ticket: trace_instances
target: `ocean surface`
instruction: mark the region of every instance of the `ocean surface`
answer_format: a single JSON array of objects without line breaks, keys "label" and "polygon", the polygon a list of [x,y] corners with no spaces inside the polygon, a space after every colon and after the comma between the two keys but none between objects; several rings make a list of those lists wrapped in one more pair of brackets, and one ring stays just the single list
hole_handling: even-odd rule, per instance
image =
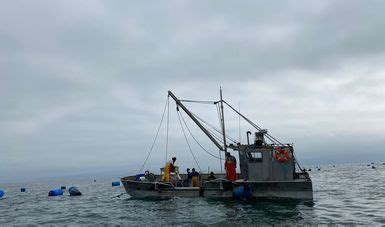
[{"label": "ocean surface", "polygon": [[[258,200],[249,202],[216,200],[201,198],[176,198],[168,200],[139,200],[131,199],[125,192],[123,187],[111,187],[111,182],[119,179],[97,179],[89,178],[81,180],[59,180],[48,182],[39,182],[24,184],[0,184],[0,189],[4,190],[6,194],[0,201],[0,226],[7,225],[31,224],[40,225],[80,225],[108,224],[137,225],[214,225],[253,224],[346,224],[385,225],[385,165],[377,162],[375,169],[365,164],[323,165],[319,171],[313,166],[305,166],[313,169],[310,173],[313,181],[314,195],[314,202],[287,200]],[[63,185],[68,186],[76,185],[83,195],[79,197],[70,197],[67,190],[63,196],[53,197],[48,197],[48,191]],[[20,192],[20,187],[26,187],[27,192]]]}]

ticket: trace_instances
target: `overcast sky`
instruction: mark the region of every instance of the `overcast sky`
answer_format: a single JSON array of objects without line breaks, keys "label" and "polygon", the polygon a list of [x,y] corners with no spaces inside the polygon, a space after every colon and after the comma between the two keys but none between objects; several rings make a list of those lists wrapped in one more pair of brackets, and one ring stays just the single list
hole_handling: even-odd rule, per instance
[{"label": "overcast sky", "polygon": [[[128,174],[137,172],[150,147],[161,118],[169,89],[182,99],[218,100],[219,85],[223,88],[224,98],[259,125],[284,142],[293,142],[299,160],[306,164],[379,161],[385,161],[385,63],[385,1],[379,1],[218,1],[155,1],[151,2],[111,1],[23,1],[12,0],[0,2],[0,182],[14,179],[63,176],[76,174],[115,171]],[[196,166],[189,152],[179,125],[174,103],[170,102],[170,123],[169,156],[178,156],[178,163],[183,168]],[[146,167],[157,173],[165,160],[165,127],[162,127],[158,141]],[[202,169],[219,169],[219,161],[206,154],[189,138],[192,147]],[[190,108],[214,124],[218,124],[215,107],[190,104]],[[228,134],[238,139],[238,118],[226,111]],[[207,149],[217,154],[218,150],[190,123],[191,128],[198,139]],[[242,141],[248,128],[242,123]]]}]

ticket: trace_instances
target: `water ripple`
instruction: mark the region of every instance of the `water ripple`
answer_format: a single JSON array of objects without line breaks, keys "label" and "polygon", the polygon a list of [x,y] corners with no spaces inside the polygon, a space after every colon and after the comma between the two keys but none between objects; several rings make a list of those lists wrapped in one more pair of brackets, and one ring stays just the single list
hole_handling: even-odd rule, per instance
[{"label": "water ripple", "polygon": [[[41,225],[88,225],[103,224],[146,225],[204,225],[263,224],[281,224],[285,225],[298,224],[344,224],[385,225],[385,165],[378,166],[376,170],[364,165],[357,165],[323,166],[321,171],[310,172],[313,180],[314,196],[314,202],[309,202],[286,200],[260,200],[251,202],[229,201],[199,198],[178,198],[157,201],[132,199],[126,194],[117,198],[119,194],[124,193],[123,187],[111,187],[111,179],[98,179],[97,184],[90,180],[70,180],[45,183],[38,182],[26,184],[14,184],[0,185],[2,189],[6,190],[6,196],[0,200],[0,225],[24,225],[28,224]],[[60,187],[60,185],[76,185],[82,191],[83,195],[79,197],[69,197],[67,191],[65,196],[55,197],[48,197],[47,193],[51,189]],[[27,193],[20,193],[20,187],[27,187]]]}]

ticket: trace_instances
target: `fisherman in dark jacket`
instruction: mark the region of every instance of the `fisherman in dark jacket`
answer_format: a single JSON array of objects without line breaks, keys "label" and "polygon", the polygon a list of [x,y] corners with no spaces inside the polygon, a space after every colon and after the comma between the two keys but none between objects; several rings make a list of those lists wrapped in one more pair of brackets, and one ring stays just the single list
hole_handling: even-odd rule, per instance
[{"label": "fisherman in dark jacket", "polygon": [[200,174],[194,170],[196,169],[194,167],[192,170],[191,177],[192,175],[191,181],[192,187],[199,187],[199,178]]},{"label": "fisherman in dark jacket", "polygon": [[186,186],[186,187],[190,187],[191,182],[192,178],[192,175],[189,168],[187,168],[187,170],[185,171],[187,171]]},{"label": "fisherman in dark jacket", "polygon": [[215,180],[216,178],[214,174],[214,172],[210,172],[210,174],[207,179],[207,181]]}]

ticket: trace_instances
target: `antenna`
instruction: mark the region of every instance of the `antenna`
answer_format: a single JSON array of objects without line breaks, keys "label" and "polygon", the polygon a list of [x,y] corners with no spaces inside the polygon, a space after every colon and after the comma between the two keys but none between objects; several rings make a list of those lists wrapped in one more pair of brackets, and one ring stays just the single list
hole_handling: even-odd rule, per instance
[{"label": "antenna", "polygon": [[[239,133],[239,143],[241,144],[242,143],[241,140],[241,117],[242,116],[238,115],[238,127],[239,131],[238,129]],[[238,110],[240,113],[240,102],[238,102]]]}]

